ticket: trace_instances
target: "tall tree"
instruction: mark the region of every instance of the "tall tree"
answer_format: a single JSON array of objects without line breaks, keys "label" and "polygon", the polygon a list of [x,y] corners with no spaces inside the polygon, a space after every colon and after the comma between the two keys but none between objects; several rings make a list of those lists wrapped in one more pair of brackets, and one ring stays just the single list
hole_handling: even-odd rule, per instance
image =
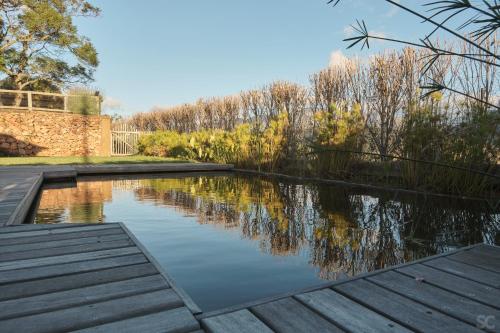
[{"label": "tall tree", "polygon": [[99,15],[100,10],[85,0],[0,0],[0,72],[4,74],[2,85],[11,89],[24,90],[30,89],[37,90],[59,90],[71,84],[79,83],[83,84],[92,81],[94,71],[98,64],[98,56],[95,48],[88,38],[79,34],[73,21],[73,17],[94,17]]}]

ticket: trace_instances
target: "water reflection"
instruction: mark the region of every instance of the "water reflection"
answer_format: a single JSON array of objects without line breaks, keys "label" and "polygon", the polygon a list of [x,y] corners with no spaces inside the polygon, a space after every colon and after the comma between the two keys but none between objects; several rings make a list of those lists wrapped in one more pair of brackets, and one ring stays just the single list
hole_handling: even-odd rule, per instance
[{"label": "water reflection", "polygon": [[71,183],[45,186],[38,202],[38,210],[36,214],[36,219],[37,223],[55,223],[59,222],[72,223],[100,223],[104,222],[104,203],[112,201],[113,181],[103,182],[90,182],[82,181],[77,184]]},{"label": "water reflection", "polygon": [[172,208],[186,216],[194,217],[199,224],[237,231],[243,238],[255,242],[262,253],[274,256],[306,256],[309,264],[315,266],[321,279],[336,279],[345,275],[353,275],[393,265],[446,251],[453,248],[480,242],[494,243],[500,229],[500,214],[494,212],[484,203],[477,201],[438,200],[434,197],[429,197],[388,193],[375,193],[328,185],[290,183],[263,178],[224,175],[220,176],[196,176],[169,178],[100,180],[81,180],[76,187],[60,189],[44,189],[35,218],[36,223],[70,222],[81,223],[105,222],[104,203],[113,201],[113,195],[122,192],[133,193],[137,202]]}]

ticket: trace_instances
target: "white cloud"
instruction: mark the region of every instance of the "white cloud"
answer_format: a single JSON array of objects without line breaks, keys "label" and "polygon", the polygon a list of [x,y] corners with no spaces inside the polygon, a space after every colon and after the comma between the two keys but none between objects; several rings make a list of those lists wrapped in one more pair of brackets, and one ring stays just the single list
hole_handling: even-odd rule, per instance
[{"label": "white cloud", "polygon": [[349,25],[350,26],[345,26],[343,30],[343,33],[346,38],[352,37],[354,33],[354,29],[353,27]]},{"label": "white cloud", "polygon": [[370,36],[382,38],[386,38],[387,36],[384,32],[380,31],[370,30],[369,33]]},{"label": "white cloud", "polygon": [[106,110],[115,110],[122,109],[123,107],[123,105],[121,101],[117,99],[112,97],[106,96],[102,104],[102,108]]},{"label": "white cloud", "polygon": [[335,50],[337,51],[333,51],[330,56],[329,66],[332,67],[344,66],[349,60],[342,52],[341,50]]},{"label": "white cloud", "polygon": [[[399,9],[400,8],[394,5],[390,4],[390,9],[386,14],[385,16],[388,17],[392,17],[394,16],[398,13]],[[395,0],[395,2],[399,4],[400,2],[400,0]]]}]

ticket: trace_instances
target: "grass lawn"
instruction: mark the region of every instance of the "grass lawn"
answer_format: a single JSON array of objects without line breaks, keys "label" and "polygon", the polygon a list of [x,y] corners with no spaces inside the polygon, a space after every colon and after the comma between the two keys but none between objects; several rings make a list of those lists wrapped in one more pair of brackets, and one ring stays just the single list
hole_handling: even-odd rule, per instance
[{"label": "grass lawn", "polygon": [[25,165],[52,165],[75,164],[127,164],[150,163],[168,163],[191,162],[191,161],[179,159],[136,155],[132,156],[124,156],[102,157],[0,157],[0,166]]}]

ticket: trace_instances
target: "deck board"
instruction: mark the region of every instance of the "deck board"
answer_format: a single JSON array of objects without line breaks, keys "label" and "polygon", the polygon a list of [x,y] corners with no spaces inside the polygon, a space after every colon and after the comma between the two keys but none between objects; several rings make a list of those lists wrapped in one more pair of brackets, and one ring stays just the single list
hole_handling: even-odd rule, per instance
[{"label": "deck board", "polygon": [[130,238],[126,235],[120,234],[116,234],[114,235],[108,235],[93,237],[88,237],[55,241],[50,241],[44,242],[23,244],[0,246],[0,253],[4,254],[8,253],[17,252],[23,252],[27,251],[44,249],[53,248],[65,247],[69,246],[86,244],[101,243],[110,241],[114,241],[128,239]]},{"label": "deck board", "polygon": [[141,252],[136,246],[130,246],[129,247],[116,249],[88,252],[64,255],[60,255],[49,257],[27,259],[12,261],[0,262],[0,271],[14,270],[33,267],[44,266],[48,266],[57,264],[72,263],[72,262],[85,261],[130,255],[133,254],[140,254]]},{"label": "deck board", "polygon": [[27,297],[67,290],[102,284],[153,275],[158,273],[157,269],[150,263],[137,264],[117,267],[118,268],[105,268],[94,271],[72,274],[70,279],[67,275],[36,279],[36,280],[0,285],[0,301],[17,298]]},{"label": "deck board", "polygon": [[283,333],[290,332],[302,333],[313,332],[342,332],[342,330],[293,298],[286,298],[284,299],[257,306],[251,309],[254,314],[274,331]]},{"label": "deck board", "polygon": [[60,276],[77,273],[88,272],[103,269],[138,264],[149,262],[143,254],[137,254],[135,255],[125,256],[85,261],[46,266],[38,267],[32,267],[24,269],[17,269],[9,271],[5,271],[0,274],[0,283],[18,282],[49,277]]},{"label": "deck board", "polygon": [[119,239],[121,240],[116,240],[104,242],[99,242],[68,246],[51,248],[39,249],[28,251],[5,253],[0,253],[0,262],[21,260],[26,259],[33,259],[51,256],[64,255],[104,250],[108,250],[129,247],[134,245],[130,239]]},{"label": "deck board", "polygon": [[500,257],[496,258],[491,256],[486,256],[476,253],[469,251],[463,251],[448,257],[450,260],[454,260],[460,262],[476,267],[482,268],[496,273],[500,273]]},{"label": "deck board", "polygon": [[491,271],[480,268],[463,263],[447,259],[448,258],[444,257],[424,262],[423,264],[427,266],[453,274],[461,277],[497,288],[500,288],[500,273],[491,272]]},{"label": "deck board", "polygon": [[362,279],[336,286],[334,289],[362,304],[393,320],[418,331],[427,332],[475,332],[474,327],[466,323],[446,315],[429,307],[367,281]]},{"label": "deck board", "polygon": [[198,331],[198,325],[191,312],[185,307],[181,307],[174,309],[160,312],[106,324],[92,327],[86,329],[74,331],[80,333],[134,333],[138,332],[159,333],[165,333],[194,332],[194,330]]},{"label": "deck board", "polygon": [[[160,267],[150,260],[136,239],[131,237],[122,223],[84,226],[48,226],[44,228],[37,225],[17,226],[11,231],[6,226],[0,234],[0,242],[7,251],[0,253],[0,332],[61,332],[79,330],[90,332],[188,332],[200,329],[200,325],[186,305],[185,300],[172,286]],[[9,241],[29,239],[27,243],[15,245]],[[24,250],[21,245],[29,247]],[[4,241],[10,242],[5,246]]]},{"label": "deck board", "polygon": [[101,302],[81,306],[71,307],[60,310],[41,313],[33,315],[4,320],[0,322],[0,329],[5,332],[58,332],[85,328],[142,315],[149,313],[181,307],[183,302],[172,289],[165,289],[163,290],[147,293]]},{"label": "deck board", "polygon": [[51,234],[38,236],[22,237],[7,239],[2,239],[1,242],[2,245],[13,245],[20,244],[39,243],[43,242],[63,240],[72,239],[78,239],[88,237],[100,236],[111,235],[116,235],[118,234],[123,235],[123,233],[120,229],[112,228],[113,229],[97,230],[79,232],[75,232],[60,234]]},{"label": "deck board", "polygon": [[144,277],[80,288],[15,299],[6,301],[0,302],[0,320],[4,319],[24,316],[43,312],[47,312],[74,306],[99,302],[111,299],[149,292],[162,289],[168,289],[168,283],[158,274],[153,276]]},{"label": "deck board", "polygon": [[368,278],[368,280],[415,301],[426,305],[447,315],[463,321],[467,322],[471,325],[476,325],[478,317],[482,315],[490,316],[494,316],[493,323],[500,328],[500,312],[496,309],[477,302],[469,298],[457,294],[431,285],[423,281],[421,282],[417,280],[393,271],[391,271]]},{"label": "deck board", "polygon": [[466,297],[493,307],[500,308],[500,289],[498,289],[473,281],[423,265],[419,264],[407,266],[397,270],[397,271],[412,277],[415,278],[423,279],[423,282]]},{"label": "deck board", "polygon": [[8,171],[0,171],[0,226],[3,226],[16,223],[22,223],[24,219],[27,215],[32,202],[41,186],[44,177],[39,172],[29,171],[6,170]]},{"label": "deck board", "polygon": [[322,314],[325,317],[336,323],[340,327],[348,331],[353,332],[378,333],[379,332],[411,332],[411,331],[395,322],[375,312],[344,296],[329,289],[325,289],[317,291],[298,295],[295,297],[311,308]]},{"label": "deck board", "polygon": [[198,316],[209,333],[224,333],[245,326],[245,317],[250,316],[253,325],[268,327],[277,332],[320,332],[332,330],[354,332],[480,332],[484,330],[492,332],[500,332],[499,291],[498,287],[500,275],[495,272],[496,264],[500,257],[499,248],[485,245],[478,245],[373,272],[302,292],[292,293],[250,304],[216,311]]},{"label": "deck board", "polygon": [[240,332],[241,333],[272,333],[273,331],[248,310],[244,309],[224,316],[208,318],[202,321],[203,325],[209,333],[213,332],[224,333]]}]

